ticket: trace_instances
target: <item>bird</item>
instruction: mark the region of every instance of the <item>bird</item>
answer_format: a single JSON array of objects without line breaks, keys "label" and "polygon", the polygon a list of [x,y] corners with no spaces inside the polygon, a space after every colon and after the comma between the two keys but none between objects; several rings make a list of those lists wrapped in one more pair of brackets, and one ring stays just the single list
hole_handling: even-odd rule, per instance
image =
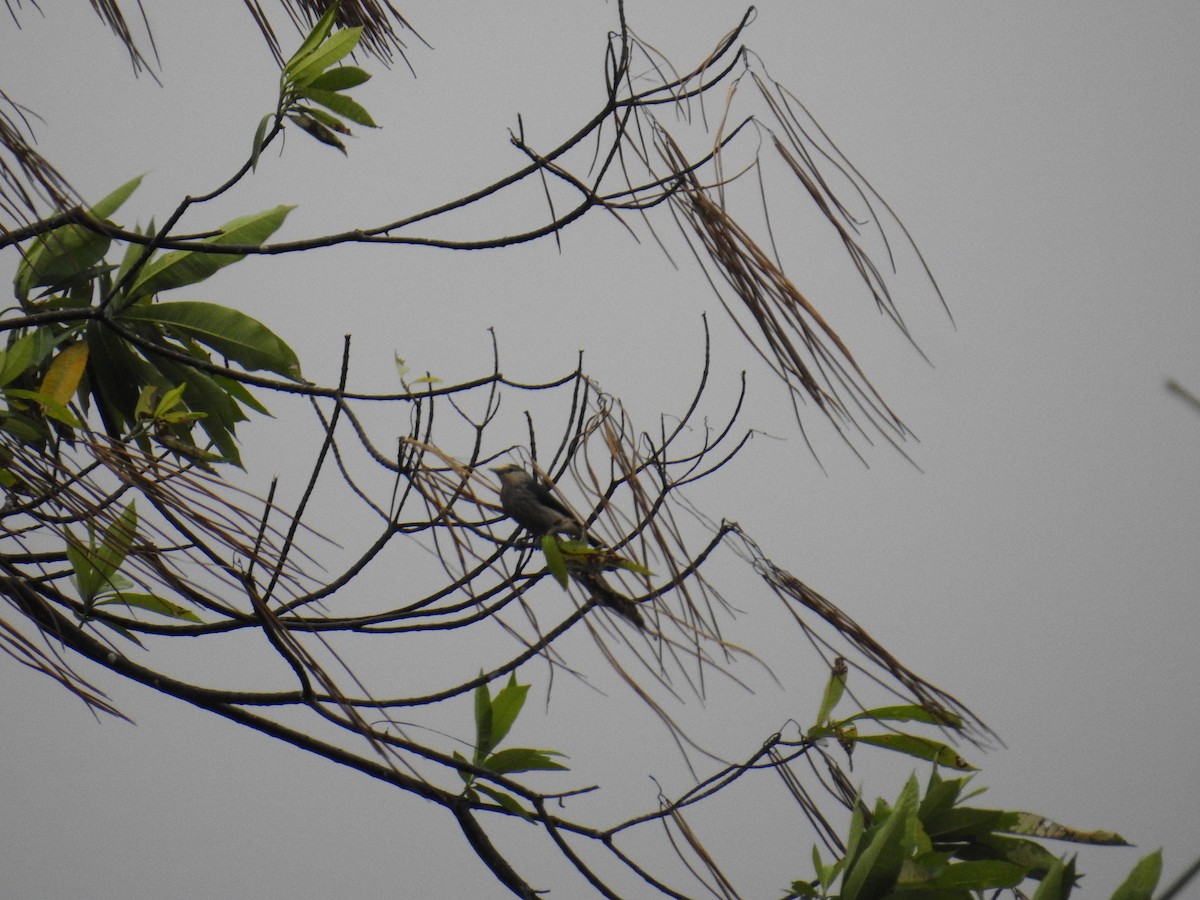
[{"label": "bird", "polygon": [[[515,464],[508,464],[491,470],[499,476],[501,484],[500,495],[501,506],[505,514],[527,530],[539,536],[550,534],[565,534],[577,540],[585,537],[585,526],[552,493],[549,489],[523,468]],[[591,543],[598,543],[592,538]]]},{"label": "bird", "polygon": [[[576,540],[586,540],[594,546],[601,546],[599,541],[587,535],[584,525],[569,509],[554,496],[550,489],[519,465],[509,464],[490,469],[500,477],[500,506],[508,517],[527,530],[540,537],[564,534]],[[646,624],[635,602],[609,587],[600,570],[614,568],[607,558],[616,556],[611,552],[588,551],[568,566],[571,577],[588,591],[596,602],[613,610],[643,630]],[[589,555],[596,555],[593,561]]]}]

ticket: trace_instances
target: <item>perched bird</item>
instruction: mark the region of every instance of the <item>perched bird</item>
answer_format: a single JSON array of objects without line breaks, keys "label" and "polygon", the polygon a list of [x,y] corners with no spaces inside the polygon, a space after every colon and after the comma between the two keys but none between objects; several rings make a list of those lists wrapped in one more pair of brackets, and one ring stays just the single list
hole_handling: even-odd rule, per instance
[{"label": "perched bird", "polygon": [[[504,514],[537,536],[565,534],[576,540],[586,539],[596,547],[600,542],[587,535],[583,525],[552,493],[549,489],[519,465],[509,464],[491,469],[501,478],[500,501]],[[635,603],[609,586],[600,571],[616,568],[609,558],[617,556],[610,551],[589,551],[577,557],[572,556],[567,568],[571,577],[588,591],[596,602],[617,612],[641,629],[645,628],[644,620]]]},{"label": "perched bird", "polygon": [[576,539],[582,539],[585,535],[583,524],[553,495],[549,489],[519,465],[509,464],[492,469],[499,477],[501,482],[500,497],[501,506],[506,515],[531,532],[540,537],[547,534],[565,534]]}]

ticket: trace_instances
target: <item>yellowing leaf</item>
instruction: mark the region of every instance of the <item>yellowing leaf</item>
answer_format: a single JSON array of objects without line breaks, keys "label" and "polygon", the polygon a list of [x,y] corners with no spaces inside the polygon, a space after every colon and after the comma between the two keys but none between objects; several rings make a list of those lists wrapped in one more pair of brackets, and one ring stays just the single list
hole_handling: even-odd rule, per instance
[{"label": "yellowing leaf", "polygon": [[66,405],[73,397],[85,370],[88,357],[87,343],[79,342],[70,345],[62,350],[51,364],[42,381],[39,391],[61,405]]},{"label": "yellowing leaf", "polygon": [[1062,825],[1057,822],[1035,814],[1021,811],[1003,811],[1002,818],[994,830],[1034,837],[1101,845],[1128,846],[1128,842],[1118,833],[1106,831],[1086,831]]}]

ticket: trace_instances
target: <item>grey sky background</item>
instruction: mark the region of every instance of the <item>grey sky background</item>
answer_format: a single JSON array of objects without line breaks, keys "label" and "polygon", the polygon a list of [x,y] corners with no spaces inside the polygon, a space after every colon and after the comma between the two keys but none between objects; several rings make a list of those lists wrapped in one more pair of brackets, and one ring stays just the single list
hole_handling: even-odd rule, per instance
[{"label": "grey sky background", "polygon": [[[931,366],[879,317],[814,217],[786,223],[790,275],[830,319],[920,442],[905,447],[923,472],[883,446],[866,451],[867,469],[812,419],[824,474],[803,446],[783,391],[741,343],[698,272],[597,216],[566,230],[561,254],[550,242],[487,255],[364,248],[242,263],[216,277],[204,298],[237,305],[270,324],[298,350],[311,380],[334,382],[344,333],[353,333],[357,387],[394,387],[393,352],[449,381],[486,373],[494,325],[506,375],[532,379],[568,372],[583,348],[588,370],[647,426],[685,403],[699,374],[703,312],[708,311],[716,363],[706,409],[719,420],[747,368],[752,398],[742,423],[762,430],[730,473],[693,496],[710,515],[738,520],[772,557],[843,608],[913,669],[961,698],[1009,744],[980,759],[987,804],[1038,812],[1075,827],[1119,830],[1137,850],[1081,851],[1085,896],[1107,896],[1140,855],[1163,845],[1168,878],[1200,854],[1194,823],[1200,819],[1200,551],[1200,419],[1162,387],[1167,376],[1200,391],[1200,190],[1198,6],[1188,3],[763,3],[745,41],[803,102],[912,230],[943,288],[955,326],[907,260],[899,304]],[[0,702],[4,813],[0,820],[0,895],[17,898],[506,896],[469,852],[448,816],[362,777],[126,684],[100,681],[138,726],[94,719],[48,680],[6,664]],[[488,182],[520,162],[507,137],[520,112],[532,145],[555,144],[600,102],[605,33],[616,24],[613,5],[536,3],[404,8],[435,51],[413,44],[414,80],[399,66],[355,92],[384,128],[353,139],[348,160],[295,134],[246,187],[199,217],[197,227],[282,202],[299,204],[280,237],[297,237],[388,220]],[[90,198],[144,171],[146,182],[122,212],[143,222],[224,179],[243,159],[259,117],[273,107],[276,72],[239,2],[146,6],[162,58],[164,87],[131,76],[120,48],[82,4],[0,23],[0,85],[43,117],[39,147]],[[521,743],[570,746],[573,769],[616,779],[614,811],[653,807],[653,775],[677,790],[687,786],[676,755],[643,707],[627,695],[557,684],[546,714],[541,670],[530,670],[536,695]],[[811,717],[822,687],[795,658],[809,651],[796,631],[777,628],[778,612],[731,594],[739,615],[728,636],[776,661],[783,689],[763,681],[753,698],[722,688],[684,712],[725,754],[746,756],[788,717]],[[702,57],[742,13],[726,3],[630,3],[633,28],[683,69]],[[294,497],[309,460],[305,413],[275,402],[280,421],[250,423],[243,433],[251,475],[279,474]],[[740,862],[749,896],[770,897],[810,870],[807,838],[795,849],[798,818],[779,822],[779,843],[749,843]],[[750,796],[705,826],[737,832],[763,814]],[[896,794],[901,782],[866,760],[856,772],[870,797]],[[377,659],[419,681],[437,666],[431,659]],[[486,233],[514,230],[499,206],[475,217]],[[247,653],[230,652],[229,667],[252,666]]]}]

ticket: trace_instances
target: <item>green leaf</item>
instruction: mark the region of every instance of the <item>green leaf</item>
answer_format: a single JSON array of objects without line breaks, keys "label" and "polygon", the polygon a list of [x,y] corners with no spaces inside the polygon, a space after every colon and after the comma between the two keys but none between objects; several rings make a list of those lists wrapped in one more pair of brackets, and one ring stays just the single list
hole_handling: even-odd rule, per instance
[{"label": "green leaf", "polygon": [[949,853],[942,851],[929,851],[918,853],[903,861],[895,887],[895,892],[902,897],[905,892],[922,891],[921,896],[927,895],[936,878],[946,870],[951,858]]},{"label": "green leaf", "polygon": [[122,605],[140,608],[149,611],[174,618],[199,623],[203,621],[195,612],[188,608],[151,594],[134,592],[119,591],[96,601],[96,605]]},{"label": "green leaf", "polygon": [[[124,281],[126,275],[146,251],[146,247],[137,243],[130,242],[126,246],[121,263],[116,272],[114,283],[120,283]],[[145,232],[135,227],[135,231],[140,234],[149,235],[153,233],[153,219]]]},{"label": "green leaf", "polygon": [[[134,582],[117,571],[108,577],[107,582],[112,594],[123,592],[135,587]],[[107,591],[101,591],[100,596],[106,595]]]},{"label": "green leaf", "polygon": [[1138,862],[1125,880],[1112,895],[1112,900],[1150,900],[1161,876],[1162,864],[1162,854],[1160,849],[1149,854]]},{"label": "green leaf", "polygon": [[22,388],[6,388],[4,392],[5,397],[15,397],[21,400],[27,400],[37,403],[37,408],[48,419],[60,422],[70,428],[80,428],[84,426],[68,408],[53,397],[40,391],[29,391]]},{"label": "green leaf", "polygon": [[338,9],[339,4],[336,2],[329,5],[325,12],[316,23],[298,49],[288,61],[283,70],[284,77],[286,77],[327,38],[332,28]]},{"label": "green leaf", "polygon": [[189,339],[204,345],[247,370],[266,370],[293,380],[300,380],[299,360],[294,351],[262,323],[236,310],[215,304],[195,301],[179,301],[131,306],[119,318],[162,325],[167,333],[182,340]]},{"label": "green leaf", "polygon": [[514,673],[510,673],[510,678],[507,684],[491,701],[491,747],[498,746],[510,730],[524,704],[530,686],[517,684]]},{"label": "green leaf", "polygon": [[958,840],[968,838],[981,838],[989,835],[996,830],[1005,814],[1002,810],[981,809],[963,806],[958,806],[940,814],[926,823],[931,834],[949,840]]},{"label": "green leaf", "polygon": [[481,765],[489,770],[498,774],[506,774],[540,770],[567,770],[568,767],[553,761],[550,756],[563,756],[558,752],[525,748],[509,748],[489,755]]},{"label": "green leaf", "polygon": [[112,216],[124,203],[140,185],[143,176],[138,176],[123,184],[92,206],[89,211],[95,218],[106,219]]},{"label": "green leaf", "polygon": [[137,532],[137,515],[135,502],[131,501],[103,533],[97,552],[98,567],[106,578],[116,572],[123,563],[132,547]]},{"label": "green leaf", "polygon": [[495,744],[492,738],[493,723],[491,698],[486,681],[475,688],[474,697],[474,707],[476,731],[475,763],[480,765],[482,760],[486,758]]},{"label": "green leaf", "polygon": [[[842,861],[844,864],[847,859],[852,859],[858,855],[860,845],[865,835],[865,820],[860,803],[855,801],[851,814],[846,843],[846,851]],[[862,797],[856,797],[857,801]]]},{"label": "green leaf", "polygon": [[367,127],[378,127],[366,109],[353,99],[336,92],[317,89],[310,87],[305,87],[302,91],[302,96],[325,107],[344,118]]},{"label": "green leaf", "polygon": [[371,74],[361,68],[353,66],[340,66],[328,70],[307,83],[307,90],[315,89],[325,91],[344,91],[366,82],[371,78]]},{"label": "green leaf", "polygon": [[144,645],[140,639],[131,631],[123,626],[113,622],[98,620],[99,623],[110,629],[131,642],[140,648],[144,649]]},{"label": "green leaf", "polygon": [[198,423],[225,461],[241,466],[241,461],[235,438],[236,423],[246,420],[245,415],[232,397],[208,375],[192,367],[178,364],[166,359],[159,359],[158,368],[169,384],[187,383],[186,402],[189,411],[205,414]]},{"label": "green leaf", "polygon": [[1005,861],[1021,866],[1032,874],[1045,874],[1057,859],[1048,849],[1034,841],[989,833],[972,838],[964,845],[959,847],[956,854],[960,859],[989,859]]},{"label": "green leaf", "polygon": [[963,771],[976,769],[950,746],[942,742],[914,735],[889,733],[880,735],[858,735],[852,738],[856,743],[873,745],[935,763],[939,765]]},{"label": "green leaf", "polygon": [[842,720],[837,724],[846,724],[857,720],[894,721],[916,721],[933,725],[955,728],[961,728],[963,724],[962,717],[952,713],[937,715],[920,706],[906,704],[878,708],[862,711]]},{"label": "green leaf", "polygon": [[986,860],[954,863],[948,866],[929,882],[929,886],[937,889],[982,891],[991,889],[1013,887],[1021,883],[1027,877],[1027,871],[1024,867],[1008,862]]},{"label": "green leaf", "polygon": [[1037,890],[1033,896],[1033,900],[1067,900],[1072,890],[1074,879],[1074,860],[1056,860],[1054,864],[1043,878]]},{"label": "green leaf", "polygon": [[47,434],[43,423],[9,411],[0,410],[0,428],[19,441],[28,444],[45,439]]},{"label": "green leaf", "polygon": [[274,117],[274,113],[267,113],[260,121],[253,138],[252,151],[250,159],[251,169],[256,170],[257,163],[263,147],[268,128]]},{"label": "green leaf", "polygon": [[[32,287],[59,285],[85,272],[104,257],[110,244],[108,237],[78,225],[68,225],[50,232],[35,239],[19,265],[14,282],[14,291],[18,300],[24,304]],[[115,213],[141,182],[140,176],[120,186],[92,207],[89,212],[96,220],[103,220]]]},{"label": "green leaf", "polygon": [[[241,254],[213,253],[198,251],[172,251],[152,259],[142,270],[128,292],[128,296],[133,298],[146,294],[152,294],[204,281],[218,270],[244,258]],[[203,242],[214,246],[229,245],[260,245],[278,229],[294,206],[282,205],[263,211],[236,218],[225,224],[218,235]]]},{"label": "green leaf", "polygon": [[952,810],[972,776],[949,779],[943,779],[935,766],[931,771],[924,795],[921,800],[918,814],[927,832],[934,835],[934,827],[940,818]]},{"label": "green leaf", "polygon": [[81,599],[86,603],[90,602],[104,586],[103,579],[92,562],[92,557],[88,546],[68,531],[66,535],[66,548],[68,560],[73,570],[72,580]]},{"label": "green leaf", "polygon": [[902,791],[896,807],[890,810],[880,801],[881,810],[876,810],[876,821],[864,834],[862,851],[848,861],[841,897],[845,900],[857,900],[885,896],[896,883],[904,860],[907,855],[904,839],[908,818],[915,818],[918,790],[916,779],[911,777]]},{"label": "green leaf", "polygon": [[236,425],[247,418],[240,406],[213,378],[199,369],[161,357],[157,362],[159,377],[163,383],[164,391],[180,384],[188,385],[182,400],[189,412],[205,413],[205,419],[198,423],[223,453],[227,445],[233,450]]},{"label": "green leaf", "polygon": [[82,425],[74,414],[64,405],[48,394],[38,391],[11,388],[7,388],[2,392],[8,397],[25,399],[38,403],[42,415],[55,420],[73,429],[81,429]]},{"label": "green leaf", "polygon": [[164,393],[156,386],[146,386],[141,391],[135,411],[135,416],[138,421],[149,419],[159,428],[164,425],[179,425],[191,423],[206,416],[201,412],[181,411],[176,409],[182,404],[182,396],[187,384],[181,384]]},{"label": "green leaf", "polygon": [[568,586],[568,576],[567,569],[558,540],[554,535],[544,535],[541,540],[541,546],[547,562],[548,570],[564,589]]},{"label": "green leaf", "polygon": [[32,289],[39,286],[60,286],[87,272],[106,255],[111,242],[108,237],[77,225],[69,225],[54,230],[35,239],[20,263],[14,281],[14,295],[20,303],[25,304]]},{"label": "green leaf", "polygon": [[234,379],[214,373],[211,377],[213,381],[228,393],[235,401],[252,409],[264,415],[271,415],[268,409],[252,394],[245,385]]},{"label": "green leaf", "polygon": [[810,898],[816,898],[822,896],[813,884],[803,881],[793,881],[788,889],[787,897],[803,898],[801,900],[810,900]]},{"label": "green leaf", "polygon": [[174,408],[182,402],[182,396],[186,388],[186,384],[181,384],[172,389],[164,394],[153,409],[152,416],[155,418],[162,418],[174,410]]},{"label": "green leaf", "polygon": [[352,27],[338,30],[305,56],[295,60],[295,68],[291,62],[285,70],[285,76],[298,86],[303,86],[310,82],[349,54],[353,52],[361,36],[362,27]]},{"label": "green leaf", "polygon": [[919,791],[915,807],[912,815],[907,818],[905,828],[905,844],[910,857],[928,860],[935,859],[940,851],[935,851],[932,840],[927,833],[922,822],[919,817]]},{"label": "green leaf", "polygon": [[479,792],[487,795],[508,812],[520,816],[528,821],[532,821],[532,815],[522,807],[517,799],[506,793],[490,786],[481,783],[476,785]]},{"label": "green leaf", "polygon": [[38,367],[54,346],[54,338],[47,329],[36,329],[14,341],[8,348],[0,352],[0,386],[7,385],[27,371]]},{"label": "green leaf", "polygon": [[[470,785],[475,779],[475,774],[458,768],[458,773],[466,785]],[[460,762],[466,764],[469,762],[460,752],[454,751],[451,757]]]},{"label": "green leaf", "polygon": [[178,384],[164,394],[156,388],[142,388],[142,396],[138,396],[138,404],[137,413],[139,419],[160,419],[181,403],[184,398],[184,391],[188,389],[186,384]]},{"label": "green leaf", "polygon": [[131,501],[122,512],[105,530],[98,543],[89,525],[89,539],[85,542],[68,531],[66,535],[67,555],[73,570],[73,580],[81,598],[86,602],[90,602],[98,595],[107,591],[112,591],[130,583],[116,573],[127,556],[136,535],[137,518],[135,504]]},{"label": "green leaf", "polygon": [[14,380],[31,367],[32,355],[35,344],[35,332],[21,337],[6,349],[0,351],[0,386],[6,385]]},{"label": "green leaf", "polygon": [[816,726],[823,726],[828,723],[830,714],[842,697],[845,689],[847,677],[847,667],[844,659],[838,657],[831,671],[816,718]]},{"label": "green leaf", "polygon": [[841,864],[840,860],[829,866],[824,864],[817,845],[813,843],[812,850],[812,863],[819,883],[827,889],[831,888],[840,872]]},{"label": "green leaf", "polygon": [[[203,449],[191,440],[190,434],[181,438],[165,431],[157,431],[152,435],[153,442],[174,454],[181,461],[192,464],[211,475],[216,472],[212,464],[229,464],[240,465],[240,460],[228,458],[215,450]],[[150,445],[151,437],[143,436],[146,446]]]},{"label": "green leaf", "polygon": [[141,388],[149,384],[167,389],[171,388],[154,368],[132,352],[128,344],[99,322],[93,321],[88,324],[86,340],[90,348],[88,364],[88,383],[98,410],[109,434],[115,436],[122,435],[128,425],[136,423],[136,406]]}]

